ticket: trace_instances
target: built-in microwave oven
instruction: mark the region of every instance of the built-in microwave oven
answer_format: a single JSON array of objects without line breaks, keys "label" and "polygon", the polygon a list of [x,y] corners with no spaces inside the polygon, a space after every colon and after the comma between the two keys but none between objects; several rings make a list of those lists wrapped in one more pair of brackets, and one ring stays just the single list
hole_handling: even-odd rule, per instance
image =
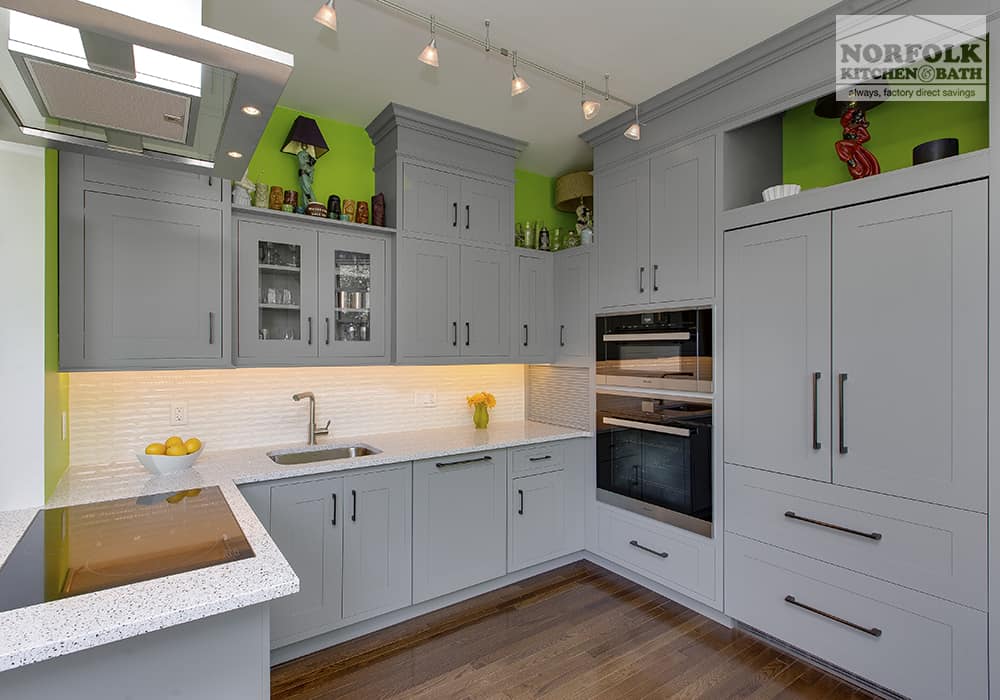
[{"label": "built-in microwave oven", "polygon": [[623,508],[705,536],[712,536],[712,406],[710,402],[695,402],[628,393],[624,391],[598,389],[596,429],[597,437],[597,497],[599,501]]},{"label": "built-in microwave oven", "polygon": [[713,388],[712,345],[712,308],[688,309],[596,317],[596,380],[598,385],[605,385],[711,393]]}]

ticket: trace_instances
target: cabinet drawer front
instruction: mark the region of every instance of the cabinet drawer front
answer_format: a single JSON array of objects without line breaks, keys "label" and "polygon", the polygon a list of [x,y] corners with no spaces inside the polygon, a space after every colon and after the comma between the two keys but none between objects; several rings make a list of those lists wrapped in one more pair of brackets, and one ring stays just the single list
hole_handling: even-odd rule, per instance
[{"label": "cabinet drawer front", "polygon": [[612,508],[599,509],[598,543],[602,554],[633,570],[678,591],[710,598],[714,598],[715,576],[714,550],[711,540],[705,540],[705,544],[694,541],[701,538],[695,535],[688,537],[670,526],[636,516],[631,517]]},{"label": "cabinet drawer front", "polygon": [[987,614],[826,564],[735,535],[726,534],[726,614],[886,688],[915,699],[941,700],[949,698],[968,700],[987,697]]},{"label": "cabinet drawer front", "polygon": [[984,515],[772,474],[727,464],[726,469],[726,530],[983,610],[987,609],[987,523]]},{"label": "cabinet drawer front", "polygon": [[510,454],[511,472],[515,475],[546,472],[565,468],[565,456],[564,445],[557,443],[545,443],[543,444],[512,450]]}]

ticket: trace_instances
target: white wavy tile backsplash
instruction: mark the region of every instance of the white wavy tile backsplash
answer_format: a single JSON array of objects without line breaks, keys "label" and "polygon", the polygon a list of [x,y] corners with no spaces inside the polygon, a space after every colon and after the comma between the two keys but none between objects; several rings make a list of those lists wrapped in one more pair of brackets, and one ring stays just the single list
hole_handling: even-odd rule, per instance
[{"label": "white wavy tile backsplash", "polygon": [[[490,391],[497,396],[498,406],[491,412],[493,420],[523,420],[525,413],[525,367],[520,365],[429,367],[276,368],[147,372],[70,373],[70,465],[106,463],[133,459],[134,451],[174,433],[199,436],[216,450],[304,441],[308,405],[291,401],[292,393],[309,390],[316,394],[318,423],[331,419],[333,437],[463,425],[471,420],[471,413],[464,396],[482,390]],[[168,423],[171,401],[187,401],[187,425],[175,428]],[[414,406],[414,392],[435,392],[437,405],[433,409]]]}]

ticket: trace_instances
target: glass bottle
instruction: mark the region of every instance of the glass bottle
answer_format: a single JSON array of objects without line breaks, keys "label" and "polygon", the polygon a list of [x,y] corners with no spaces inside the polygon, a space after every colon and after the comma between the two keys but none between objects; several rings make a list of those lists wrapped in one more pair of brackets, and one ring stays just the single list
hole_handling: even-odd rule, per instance
[{"label": "glass bottle", "polygon": [[523,228],[525,241],[525,247],[531,249],[537,248],[536,229],[531,221],[526,221]]},{"label": "glass bottle", "polygon": [[540,223],[538,229],[538,249],[544,251],[550,251],[550,236],[549,231],[544,223]]},{"label": "glass bottle", "polygon": [[522,248],[526,246],[525,235],[524,230],[521,223],[517,222],[515,229],[515,246],[518,247],[522,247]]}]

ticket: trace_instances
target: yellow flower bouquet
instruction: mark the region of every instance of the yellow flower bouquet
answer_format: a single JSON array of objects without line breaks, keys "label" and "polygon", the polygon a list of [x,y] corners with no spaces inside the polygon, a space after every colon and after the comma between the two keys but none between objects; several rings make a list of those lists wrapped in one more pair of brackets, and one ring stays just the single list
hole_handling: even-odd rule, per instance
[{"label": "yellow flower bouquet", "polygon": [[497,402],[495,396],[488,392],[482,391],[467,397],[467,402],[469,406],[474,408],[473,420],[476,428],[481,429],[487,428],[489,420],[489,409],[494,408]]}]

